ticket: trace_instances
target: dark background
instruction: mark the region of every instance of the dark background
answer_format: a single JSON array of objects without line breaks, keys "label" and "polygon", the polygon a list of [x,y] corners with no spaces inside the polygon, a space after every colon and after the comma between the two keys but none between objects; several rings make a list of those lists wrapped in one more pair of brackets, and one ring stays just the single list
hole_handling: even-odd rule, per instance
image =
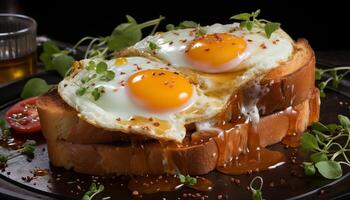
[{"label": "dark background", "polygon": [[290,1],[268,1],[264,0],[252,1],[236,1],[232,0],[224,1],[220,0],[184,1],[165,0],[157,2],[158,1],[113,0],[82,1],[66,0],[55,1],[23,0],[0,0],[0,12],[4,12],[21,13],[32,17],[38,21],[38,35],[45,35],[58,40],[73,43],[77,41],[84,36],[105,36],[111,33],[114,27],[120,23],[125,21],[125,15],[130,14],[140,22],[156,18],[160,15],[166,16],[166,20],[162,22],[161,29],[168,23],[177,23],[184,20],[193,20],[199,22],[203,25],[215,23],[230,23],[229,17],[240,12],[250,12],[260,8],[262,11],[261,17],[274,21],[281,22],[283,29],[291,35],[294,39],[302,37],[307,38],[315,50],[334,50],[349,49],[350,41],[350,34],[349,30],[350,22],[350,8],[345,1],[339,1],[335,0],[329,1],[302,1],[298,0]]}]

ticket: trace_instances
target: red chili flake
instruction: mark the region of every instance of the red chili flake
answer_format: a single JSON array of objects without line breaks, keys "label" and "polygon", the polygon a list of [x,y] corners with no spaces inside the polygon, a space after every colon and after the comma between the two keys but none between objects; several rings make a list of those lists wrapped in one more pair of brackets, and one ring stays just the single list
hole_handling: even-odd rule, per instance
[{"label": "red chili flake", "polygon": [[259,46],[263,49],[266,49],[267,48],[265,44],[263,43]]},{"label": "red chili flake", "polygon": [[233,46],[237,44],[235,43],[231,43]]},{"label": "red chili flake", "polygon": [[179,33],[175,32],[172,33],[175,35],[179,35]]},{"label": "red chili flake", "polygon": [[164,72],[160,72],[159,74],[158,72],[158,76],[165,75],[165,73]]},{"label": "red chili flake", "polygon": [[154,72],[152,72],[152,76],[155,76],[157,74]]},{"label": "red chili flake", "polygon": [[179,40],[183,43],[186,43],[187,41],[187,39],[186,39]]},{"label": "red chili flake", "polygon": [[121,121],[121,118],[118,117],[116,120],[117,121]]},{"label": "red chili flake", "polygon": [[147,61],[147,64],[150,64],[151,62],[152,61]]},{"label": "red chili flake", "polygon": [[219,41],[222,41],[222,37],[218,34],[214,34],[215,39]]},{"label": "red chili flake", "polygon": [[211,49],[208,48],[204,49],[206,52],[211,51],[209,50]]},{"label": "red chili flake", "polygon": [[239,29],[236,27],[232,28],[228,31],[231,33],[237,31]]},{"label": "red chili flake", "polygon": [[174,72],[174,74],[179,75],[179,73],[178,72]]},{"label": "red chili flake", "polygon": [[153,118],[151,117],[147,120],[152,121],[153,121]]},{"label": "red chili flake", "polygon": [[134,118],[130,118],[131,121],[134,121],[136,119]]},{"label": "red chili flake", "polygon": [[157,127],[161,125],[160,124],[159,122],[154,122],[153,125]]},{"label": "red chili flake", "polygon": [[248,39],[247,40],[248,42],[252,42],[254,40]]}]

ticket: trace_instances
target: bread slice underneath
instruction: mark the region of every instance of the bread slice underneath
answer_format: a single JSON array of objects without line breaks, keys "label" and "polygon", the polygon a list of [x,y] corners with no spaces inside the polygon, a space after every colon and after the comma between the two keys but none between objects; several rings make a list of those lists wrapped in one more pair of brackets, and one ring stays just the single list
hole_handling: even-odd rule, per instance
[{"label": "bread slice underneath", "polygon": [[[223,164],[232,158],[239,155],[240,151],[246,144],[248,133],[248,124],[238,124],[235,131],[227,133],[225,145],[218,145],[212,138],[196,144],[190,143],[178,146],[165,146],[153,140],[143,141],[137,144],[132,144],[118,140],[120,142],[99,144],[79,144],[70,142],[57,138],[57,132],[64,131],[77,122],[67,121],[58,113],[51,115],[42,110],[39,111],[43,132],[47,140],[50,161],[54,166],[58,166],[78,172],[95,175],[105,175],[109,174],[124,175],[128,175],[132,174],[137,175],[152,174],[173,173],[177,172],[194,175],[205,174],[213,170],[219,165]],[[274,144],[281,141],[284,137],[292,132],[297,134],[301,133],[313,122],[317,121],[319,116],[319,93],[317,89],[314,89],[310,97],[301,103],[297,105],[261,118],[257,126],[258,133],[260,138],[260,145],[263,147]],[[50,110],[54,110],[59,113],[62,108],[51,105]],[[58,101],[53,96],[49,97],[54,101]],[[293,120],[291,120],[291,110],[293,110]]]}]

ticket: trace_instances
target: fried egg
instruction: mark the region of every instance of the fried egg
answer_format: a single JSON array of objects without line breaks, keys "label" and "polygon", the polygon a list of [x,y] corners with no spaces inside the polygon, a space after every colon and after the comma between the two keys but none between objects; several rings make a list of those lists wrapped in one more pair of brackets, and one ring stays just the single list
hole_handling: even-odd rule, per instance
[{"label": "fried egg", "polygon": [[[267,38],[263,30],[255,27],[250,31],[240,28],[238,23],[224,25],[218,24],[201,27],[202,32],[206,33],[203,35],[197,35],[198,30],[193,28],[183,29],[159,33],[147,37],[130,48],[142,52],[150,53],[155,56],[177,68],[188,68],[203,72],[212,73],[217,73],[237,71],[254,67],[257,70],[268,70],[277,66],[282,62],[287,61],[292,54],[293,50],[293,40],[280,28],[272,34],[270,38]],[[155,43],[158,48],[154,49],[149,48],[149,43]]]},{"label": "fried egg", "polygon": [[[59,83],[58,91],[63,100],[76,109],[80,118],[95,126],[109,130],[136,134],[161,140],[169,140],[181,142],[186,134],[185,124],[205,122],[211,119],[225,109],[232,94],[245,84],[263,77],[266,73],[288,60],[293,55],[294,45],[293,40],[281,29],[274,32],[271,38],[267,38],[261,29],[255,28],[251,31],[240,28],[238,23],[226,25],[216,24],[202,28],[206,34],[198,35],[196,29],[183,29],[160,33],[147,37],[120,54],[125,56],[107,61],[107,69],[115,72],[115,77],[111,81],[95,80],[88,83],[87,90],[94,88],[101,88],[102,95],[98,100],[94,100],[91,94],[77,95],[77,91],[81,86],[81,79],[93,76],[92,72],[86,68],[91,60],[80,60],[80,68],[74,70],[72,74]],[[150,43],[154,43],[157,48],[150,48]]]},{"label": "fried egg", "polygon": [[[186,133],[185,125],[192,122],[210,118],[220,111],[225,104],[225,100],[206,96],[204,91],[192,82],[196,77],[191,78],[191,74],[183,75],[174,68],[165,65],[142,57],[124,57],[106,61],[107,69],[113,71],[115,75],[113,79],[109,81],[96,77],[96,71],[92,70],[87,67],[91,61],[98,64],[99,60],[84,60],[80,61],[80,66],[76,69],[58,85],[58,91],[63,100],[77,111],[80,118],[95,126],[108,130],[137,134],[153,138],[181,142]],[[93,88],[98,88],[100,92],[100,97],[96,100],[92,94]],[[77,93],[81,87],[86,88],[83,95]],[[95,77],[86,82],[87,77]]]}]

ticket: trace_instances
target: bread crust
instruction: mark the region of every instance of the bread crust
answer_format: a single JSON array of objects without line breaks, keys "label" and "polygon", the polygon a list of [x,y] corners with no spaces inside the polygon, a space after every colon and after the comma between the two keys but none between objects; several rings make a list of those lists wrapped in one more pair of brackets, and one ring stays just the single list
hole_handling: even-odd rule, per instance
[{"label": "bread crust", "polygon": [[[57,118],[57,114],[49,116],[46,112],[48,110],[42,110],[42,106],[39,106],[39,116],[43,119],[42,130],[47,140],[50,162],[55,166],[59,166],[68,169],[72,169],[77,172],[96,175],[106,175],[110,174],[123,175],[133,174],[137,175],[171,173],[181,173],[194,175],[205,174],[213,170],[218,166],[222,165],[234,157],[242,153],[239,149],[243,149],[246,144],[248,132],[248,124],[238,124],[236,129],[226,135],[225,143],[218,143],[214,138],[199,144],[193,144],[179,147],[162,145],[153,141],[147,141],[140,145],[133,145],[125,142],[102,144],[80,144],[62,140],[57,137],[57,131],[66,129],[53,129],[58,125],[62,125],[63,121]],[[310,123],[318,120],[319,106],[319,93],[316,88],[311,96],[311,98],[292,108],[297,112],[296,119],[291,121],[289,115],[291,107],[279,112],[261,118],[260,122],[257,124],[260,137],[260,145],[263,147],[274,144],[281,141],[289,132],[292,126],[296,133],[302,133]],[[59,109],[51,106],[51,110]]]}]

